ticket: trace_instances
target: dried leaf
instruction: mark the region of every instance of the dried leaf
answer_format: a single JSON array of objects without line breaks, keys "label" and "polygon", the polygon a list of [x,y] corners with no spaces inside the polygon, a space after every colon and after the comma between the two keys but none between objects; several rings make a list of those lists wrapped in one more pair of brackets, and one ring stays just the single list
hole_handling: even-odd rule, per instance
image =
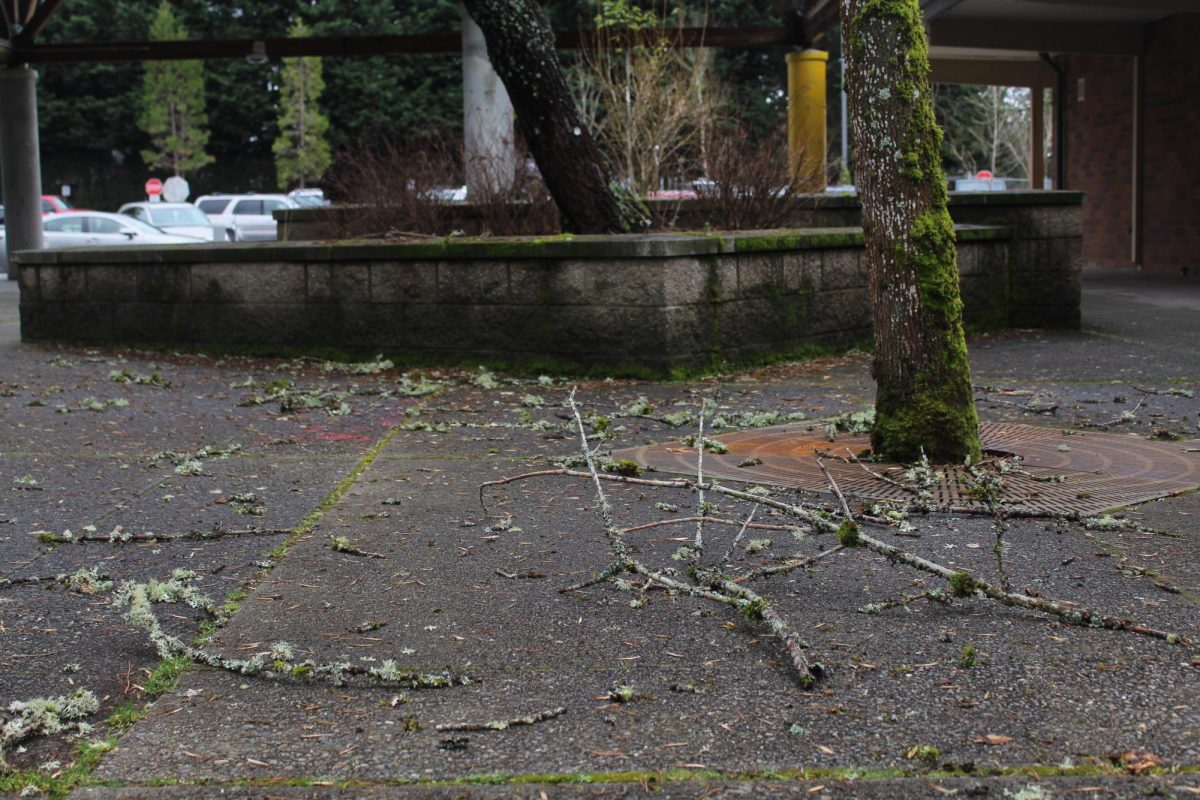
[{"label": "dried leaf", "polygon": [[995,734],[986,734],[974,739],[974,743],[995,746],[1007,744],[1013,742],[1013,737]]},{"label": "dried leaf", "polygon": [[1118,758],[1120,765],[1127,771],[1133,774],[1140,774],[1160,766],[1164,763],[1161,758],[1149,751],[1133,749],[1122,753]]}]

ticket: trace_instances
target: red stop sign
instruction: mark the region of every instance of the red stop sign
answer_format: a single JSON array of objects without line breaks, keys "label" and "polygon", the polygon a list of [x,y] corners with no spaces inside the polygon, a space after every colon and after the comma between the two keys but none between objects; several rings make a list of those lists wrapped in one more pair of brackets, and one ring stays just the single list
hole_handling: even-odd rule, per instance
[{"label": "red stop sign", "polygon": [[162,181],[156,178],[152,178],[147,180],[144,186],[145,192],[148,196],[156,196],[161,194],[163,187]]}]

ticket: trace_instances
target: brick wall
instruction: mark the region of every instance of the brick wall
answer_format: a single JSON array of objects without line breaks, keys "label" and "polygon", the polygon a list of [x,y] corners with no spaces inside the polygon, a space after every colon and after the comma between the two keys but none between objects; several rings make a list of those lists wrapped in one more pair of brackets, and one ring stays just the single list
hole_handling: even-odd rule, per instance
[{"label": "brick wall", "polygon": [[1143,263],[1148,270],[1178,274],[1186,269],[1189,275],[1200,275],[1200,190],[1197,177],[1200,172],[1200,62],[1197,58],[1200,41],[1200,14],[1179,14],[1150,27],[1147,38],[1145,116]]},{"label": "brick wall", "polygon": [[[1177,14],[1147,27],[1143,79],[1144,114],[1142,268],[1151,272],[1200,275],[1200,191],[1196,187],[1196,173],[1200,165],[1200,66],[1195,48],[1200,41],[1200,14]],[[1132,166],[1134,58],[1128,57],[1072,56],[1066,60],[1066,187],[1085,192],[1083,255],[1085,262],[1112,268],[1132,268]],[[1085,96],[1079,100],[1079,78],[1085,81]]]},{"label": "brick wall", "polygon": [[[1066,61],[1067,97],[1065,106],[1066,154],[1066,187],[1088,195],[1083,208],[1083,257],[1085,262],[1106,267],[1132,267],[1130,237],[1132,218],[1132,121],[1133,59],[1128,57],[1075,56]],[[1079,79],[1084,81],[1083,98],[1079,94]]]}]

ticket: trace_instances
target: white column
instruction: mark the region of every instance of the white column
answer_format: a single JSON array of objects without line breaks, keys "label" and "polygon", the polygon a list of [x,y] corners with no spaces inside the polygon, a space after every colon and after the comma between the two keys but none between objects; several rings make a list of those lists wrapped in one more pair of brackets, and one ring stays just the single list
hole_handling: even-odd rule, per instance
[{"label": "white column", "polygon": [[513,126],[513,110],[507,91],[491,65],[482,31],[465,10],[461,8],[463,51],[464,152],[464,164],[469,198],[506,192],[513,184],[516,166]]},{"label": "white column", "polygon": [[[36,97],[36,72],[26,65],[0,68],[0,169],[3,173],[3,187],[7,252],[41,249],[43,245],[41,204],[41,179]],[[7,266],[9,280],[16,280],[16,269]]]}]

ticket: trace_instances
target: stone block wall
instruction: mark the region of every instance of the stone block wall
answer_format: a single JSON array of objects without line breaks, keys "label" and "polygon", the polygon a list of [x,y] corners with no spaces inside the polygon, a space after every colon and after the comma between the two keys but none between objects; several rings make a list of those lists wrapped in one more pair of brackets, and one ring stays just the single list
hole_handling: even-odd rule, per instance
[{"label": "stone block wall", "polygon": [[[783,354],[809,343],[836,344],[869,338],[871,315],[860,229],[753,232],[729,236],[659,235],[535,239],[455,239],[422,244],[326,245],[284,243],[46,251],[19,255],[23,339],[285,349],[331,347],[352,351],[550,361],[577,366],[635,364],[657,369]],[[1004,227],[966,226],[959,229],[960,268],[968,324],[985,327],[1062,324],[1056,309],[1078,306],[1078,258],[1040,265],[1040,291],[1061,293],[1054,298],[1011,290],[1014,239]]]}]

